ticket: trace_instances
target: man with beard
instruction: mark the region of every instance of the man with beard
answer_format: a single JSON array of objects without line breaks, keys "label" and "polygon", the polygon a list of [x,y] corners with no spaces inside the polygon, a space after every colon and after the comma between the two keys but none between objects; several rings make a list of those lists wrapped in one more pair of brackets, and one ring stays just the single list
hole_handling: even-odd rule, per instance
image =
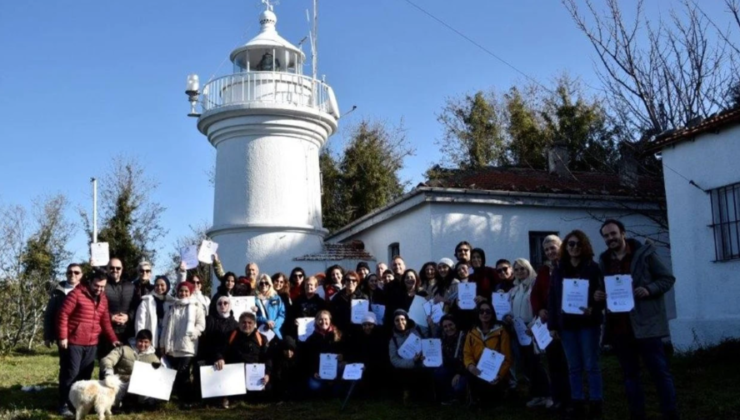
[{"label": "man with beard", "polygon": [[[600,232],[608,248],[599,258],[599,265],[605,276],[624,275],[631,276],[635,305],[630,312],[607,312],[604,341],[612,344],[623,371],[626,392],[631,419],[646,419],[644,393],[641,384],[639,358],[642,358],[655,383],[664,419],[678,419],[675,389],[662,339],[669,335],[668,322],[663,296],[674,286],[675,279],[656,254],[656,249],[651,243],[642,244],[636,240],[626,238],[624,225],[619,220],[608,220],[603,223]],[[603,301],[609,298],[602,284],[602,289],[594,293],[595,301]]]}]

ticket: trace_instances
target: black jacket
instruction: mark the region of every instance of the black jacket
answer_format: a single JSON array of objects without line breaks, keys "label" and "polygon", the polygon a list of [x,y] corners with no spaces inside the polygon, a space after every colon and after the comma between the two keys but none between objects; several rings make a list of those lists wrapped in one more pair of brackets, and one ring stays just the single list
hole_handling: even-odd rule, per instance
[{"label": "black jacket", "polygon": [[[577,267],[573,267],[567,258],[559,262],[552,275],[550,287],[548,309],[549,314],[548,329],[557,331],[599,327],[603,321],[603,310],[605,306],[604,302],[595,302],[593,296],[596,291],[600,289],[603,282],[603,275],[597,263],[592,260],[582,261]],[[583,315],[567,314],[562,311],[563,282],[565,278],[572,279],[585,279],[589,281],[588,304],[592,310],[590,315]]]},{"label": "black jacket", "polygon": [[325,310],[328,306],[326,300],[322,299],[318,294],[314,294],[311,298],[307,298],[305,294],[301,294],[298,298],[296,298],[291,307],[292,317],[293,320],[300,318],[307,317],[314,318],[321,310]]},{"label": "black jacket", "polygon": [[319,372],[320,356],[323,353],[339,354],[343,355],[345,351],[345,345],[342,339],[342,335],[335,330],[321,335],[320,331],[315,331],[306,341],[304,345],[304,356],[300,364],[306,369],[306,375],[312,376]]},{"label": "black jacket", "polygon": [[67,283],[66,281],[62,281],[51,291],[49,300],[44,313],[44,340],[47,341],[52,342],[57,340],[56,324],[58,311],[60,310],[66,295],[64,291],[64,288]]},{"label": "black jacket", "polygon": [[216,355],[217,359],[224,359],[227,364],[238,363],[244,363],[248,364],[261,363],[265,363],[265,374],[270,374],[272,365],[267,356],[268,350],[268,343],[267,338],[256,330],[251,334],[247,334],[237,329],[230,334],[228,339],[226,348],[224,353]]},{"label": "black jacket", "polygon": [[138,307],[135,296],[135,288],[134,284],[122,278],[118,283],[107,282],[105,292],[108,302],[109,315],[123,313],[128,315],[128,322],[124,325],[117,325],[113,323],[113,328],[119,340],[124,342],[134,334],[133,327],[137,307]]},{"label": "black jacket", "polygon": [[349,363],[364,363],[366,372],[371,372],[389,367],[390,363],[388,356],[388,339],[379,326],[376,326],[370,335],[366,334],[362,331],[354,334],[349,338],[345,356],[345,360]]},{"label": "black jacket", "polygon": [[358,300],[362,299],[367,300],[367,296],[358,289],[352,295],[348,296],[344,290],[338,292],[331,301],[330,303],[332,318],[332,322],[341,332],[348,333],[355,327],[359,327],[359,325],[353,325],[351,321],[351,300]]},{"label": "black jacket", "polygon": [[199,345],[198,358],[212,364],[218,359],[216,355],[224,355],[231,333],[238,329],[238,322],[234,319],[232,310],[230,317],[226,318],[221,317],[216,311],[210,313],[206,320],[206,328],[203,336],[199,341]]}]

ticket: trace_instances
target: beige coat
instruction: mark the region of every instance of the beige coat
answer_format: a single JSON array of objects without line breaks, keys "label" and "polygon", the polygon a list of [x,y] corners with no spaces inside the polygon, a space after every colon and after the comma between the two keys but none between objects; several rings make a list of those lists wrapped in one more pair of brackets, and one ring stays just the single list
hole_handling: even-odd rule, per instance
[{"label": "beige coat", "polygon": [[135,361],[147,363],[160,363],[159,359],[155,354],[155,350],[152,345],[146,353],[138,353],[135,348],[128,346],[121,346],[114,349],[105,357],[100,361],[101,368],[107,375],[112,373],[118,375],[122,382],[129,382],[131,376],[133,371]]},{"label": "beige coat", "polygon": [[182,299],[177,301],[170,307],[165,316],[163,321],[162,332],[159,341],[159,347],[164,348],[164,354],[176,357],[193,357],[197,354],[198,342],[199,337],[205,329],[206,324],[205,319],[205,314],[201,304],[191,299]]}]

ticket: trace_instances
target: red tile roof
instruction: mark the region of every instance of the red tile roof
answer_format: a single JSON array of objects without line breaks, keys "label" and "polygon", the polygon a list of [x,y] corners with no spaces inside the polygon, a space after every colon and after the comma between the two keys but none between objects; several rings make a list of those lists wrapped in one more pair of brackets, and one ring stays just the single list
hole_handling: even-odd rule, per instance
[{"label": "red tile roof", "polygon": [[472,171],[450,171],[443,180],[429,182],[428,186],[438,187],[520,192],[587,195],[630,196],[663,198],[665,194],[662,180],[658,178],[639,176],[637,189],[620,185],[620,176],[616,174],[597,172],[572,172],[572,176],[560,177],[545,170],[514,167],[490,167],[484,169]]},{"label": "red tile roof", "polygon": [[364,249],[364,244],[359,241],[354,241],[349,243],[343,243],[339,244],[333,243],[324,243],[324,248],[322,252],[315,254],[308,254],[301,257],[294,258],[294,261],[328,261],[351,260],[374,260],[374,257]]},{"label": "red tile roof", "polygon": [[687,127],[658,137],[647,147],[646,151],[653,153],[658,151],[668,146],[687,140],[693,139],[698,135],[715,131],[727,125],[734,124],[740,124],[740,108],[734,108],[723,112],[717,115],[710,117],[691,127]]}]

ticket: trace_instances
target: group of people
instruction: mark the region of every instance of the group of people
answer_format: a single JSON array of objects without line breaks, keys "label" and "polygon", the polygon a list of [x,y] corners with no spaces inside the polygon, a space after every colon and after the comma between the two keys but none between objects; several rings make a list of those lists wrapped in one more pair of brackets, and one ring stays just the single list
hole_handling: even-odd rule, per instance
[{"label": "group of people", "polygon": [[[136,361],[165,364],[178,371],[173,392],[186,407],[200,397],[199,366],[212,366],[216,371],[231,363],[265,363],[262,398],[281,400],[346,394],[349,383],[340,378],[326,379],[320,374],[320,356],[336,354],[340,372],[347,363],[364,363],[363,378],[353,386],[354,396],[376,397],[380,395],[448,403],[487,404],[509,398],[521,383],[527,383],[528,407],[546,407],[572,419],[601,419],[604,399],[599,356],[602,345],[611,344],[622,368],[631,419],[645,419],[644,393],[640,383],[640,357],[656,384],[664,418],[677,420],[676,396],[662,340],[669,334],[663,296],[676,281],[657,256],[654,245],[626,238],[624,225],[618,220],[606,220],[600,231],[608,249],[596,259],[588,236],[578,229],[563,237],[548,236],[542,245],[548,261],[536,271],[527,259],[501,260],[487,267],[485,252],[463,240],[456,246],[453,257],[425,263],[418,272],[407,267],[401,255],[372,267],[361,261],[353,271],[336,265],[311,276],[298,266],[289,273],[261,274],[256,263],[246,264],[244,276],[225,271],[216,254],[212,265],[220,284],[211,298],[202,293],[202,279],[180,265],[172,294],[167,276],[151,277],[152,265],[144,261],[138,268],[139,277],[132,282],[121,279],[122,261],[112,257],[106,270],[94,269],[82,283],[82,266],[70,264],[66,279],[52,293],[45,317],[45,342],[58,344],[60,352],[59,398],[60,414],[70,414],[67,398],[72,383],[91,376],[96,357],[100,357],[100,376],[116,374],[126,382]],[[613,313],[607,310],[604,276],[631,275],[635,304],[630,312]],[[422,351],[405,358],[400,349],[410,339],[438,338],[441,342],[442,366],[426,368]],[[588,305],[577,314],[563,312],[563,283],[571,279],[588,280]],[[535,322],[546,323],[553,341],[542,350],[533,339],[525,345],[514,329],[523,322],[529,335]],[[503,362],[493,380],[482,380],[478,364],[486,348],[503,355]],[[442,317],[427,316],[425,322],[416,322],[408,313],[418,297],[444,309]],[[475,308],[461,308],[458,292],[467,281],[476,283]],[[378,310],[369,311],[360,322],[352,319],[352,304],[362,299]],[[498,315],[492,302],[492,293],[507,294],[511,312]],[[235,297],[254,296],[254,306],[235,312]],[[300,334],[299,323],[307,318],[314,319],[312,334]],[[230,399],[222,398],[215,402],[228,409]],[[584,389],[584,373],[589,387]],[[141,399],[130,398],[132,405]]]}]

